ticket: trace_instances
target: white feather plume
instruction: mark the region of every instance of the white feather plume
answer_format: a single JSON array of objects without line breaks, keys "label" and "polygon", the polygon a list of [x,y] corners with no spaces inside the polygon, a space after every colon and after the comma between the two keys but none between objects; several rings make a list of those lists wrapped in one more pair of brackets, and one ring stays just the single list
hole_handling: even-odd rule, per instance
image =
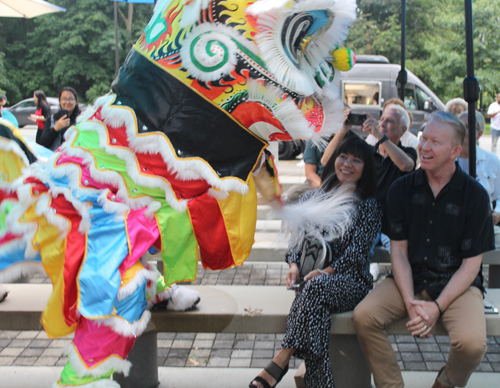
[{"label": "white feather plume", "polygon": [[301,248],[305,240],[315,239],[319,241],[324,245],[329,242],[342,237],[350,225],[351,222],[353,209],[357,201],[356,197],[353,193],[352,186],[344,184],[332,192],[325,193],[322,189],[318,190],[308,200],[301,203],[287,205],[280,209],[274,209],[274,211],[283,221],[279,239],[286,239],[289,235],[289,248],[297,250]]}]

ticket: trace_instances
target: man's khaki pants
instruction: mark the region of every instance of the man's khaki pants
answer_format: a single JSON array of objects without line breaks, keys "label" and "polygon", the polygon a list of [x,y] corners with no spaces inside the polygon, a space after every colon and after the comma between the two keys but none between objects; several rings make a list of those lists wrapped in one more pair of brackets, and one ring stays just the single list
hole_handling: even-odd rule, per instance
[{"label": "man's khaki pants", "polygon": [[[377,388],[404,388],[404,382],[392,347],[385,329],[392,323],[408,316],[399,289],[393,279],[387,278],[374,289],[355,309],[353,318],[359,342],[371,369]],[[446,372],[450,381],[457,387],[465,387],[470,376],[481,361],[486,350],[486,325],[481,292],[478,288],[471,286],[449,306],[440,319],[449,334],[451,346],[449,357],[446,366]],[[415,297],[421,300],[432,300],[425,290]]]}]

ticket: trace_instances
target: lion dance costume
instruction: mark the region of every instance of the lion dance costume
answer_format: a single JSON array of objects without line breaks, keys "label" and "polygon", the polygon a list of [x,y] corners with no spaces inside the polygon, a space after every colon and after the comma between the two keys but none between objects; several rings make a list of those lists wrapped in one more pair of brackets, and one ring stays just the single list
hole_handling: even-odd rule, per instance
[{"label": "lion dance costume", "polygon": [[[195,279],[198,259],[206,269],[222,269],[241,264],[249,256],[255,231],[257,203],[256,186],[261,185],[269,198],[281,194],[274,163],[265,153],[268,142],[312,138],[319,145],[342,125],[343,106],[337,86],[340,70],[348,70],[355,60],[351,51],[340,47],[346,36],[348,24],[355,19],[355,0],[158,0],[153,17],[129,55],[112,86],[112,93],[99,99],[66,134],[66,141],[45,164],[37,161],[16,128],[3,120],[0,125],[0,284],[42,267],[51,279],[54,290],[41,320],[48,336],[52,338],[74,333],[74,339],[67,351],[69,358],[56,387],[119,387],[110,377],[115,371],[127,374],[132,364],[125,359],[150,318],[147,306],[168,297],[170,284]],[[153,246],[159,251],[165,267],[163,277],[140,258]]]}]

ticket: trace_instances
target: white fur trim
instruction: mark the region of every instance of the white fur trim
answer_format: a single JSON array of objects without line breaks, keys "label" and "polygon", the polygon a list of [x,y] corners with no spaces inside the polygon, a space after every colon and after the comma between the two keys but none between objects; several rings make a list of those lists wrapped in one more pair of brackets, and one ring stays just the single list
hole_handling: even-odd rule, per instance
[{"label": "white fur trim", "polygon": [[[323,110],[323,124],[321,128],[318,132],[314,132],[311,137],[311,141],[320,149],[324,149],[327,144],[326,140],[335,133],[342,128],[344,119],[344,105],[340,98],[335,99],[331,99],[327,97],[321,98]],[[335,87],[331,86],[329,87],[333,89]]]},{"label": "white fur trim", "polygon": [[25,276],[30,276],[36,274],[45,274],[42,264],[34,261],[30,261],[26,260],[14,264],[2,271],[0,271],[0,283],[10,283],[15,281]]},{"label": "white fur trim", "polygon": [[[169,183],[158,177],[148,177],[139,173],[140,167],[132,150],[108,145],[108,135],[102,122],[94,121],[88,121],[79,125],[79,131],[94,131],[98,133],[100,145],[107,153],[113,155],[126,162],[127,168],[127,172],[134,182],[140,185],[153,188],[157,187],[161,189],[165,192],[165,198],[170,205],[175,209],[179,211],[185,210],[185,206],[186,201],[178,201],[175,197]],[[73,156],[83,159],[84,164],[88,167],[92,178],[98,182],[112,185],[118,187],[117,195],[120,199],[124,200],[127,205],[134,209],[149,206],[156,202],[153,198],[146,196],[135,198],[128,197],[127,187],[122,177],[118,172],[109,170],[102,170],[95,165],[95,161],[90,152],[79,148],[73,148],[69,142],[63,150],[68,156]]]},{"label": "white fur trim", "polygon": [[[326,66],[325,60],[330,50],[344,41],[347,35],[347,25],[356,19],[356,3],[352,0],[313,0],[301,1],[289,7],[285,4],[282,8],[277,8],[282,1],[273,3],[261,0],[250,6],[249,10],[258,16],[259,32],[255,38],[260,50],[261,55],[271,73],[275,75],[282,84],[302,95],[309,96],[316,92],[321,94],[321,89],[315,80],[316,73]],[[332,23],[324,33],[316,39],[310,42],[304,51],[304,55],[298,59],[298,64],[294,63],[287,55],[281,43],[281,35],[287,17],[297,12],[304,12],[322,9],[330,10],[334,15]]]},{"label": "white fur trim", "polygon": [[148,302],[148,307],[146,308],[150,309],[156,304],[162,302],[162,301],[170,299],[170,289],[167,289],[163,291],[163,292],[155,294],[155,295],[151,297],[151,298]]},{"label": "white fur trim", "polygon": [[117,295],[117,299],[120,301],[126,298],[134,293],[137,288],[141,286],[149,280],[155,282],[157,281],[158,275],[157,271],[154,269],[151,270],[141,269],[135,276],[131,281],[119,289]]},{"label": "white fur trim", "polygon": [[[114,101],[115,95],[96,100],[96,108],[102,108],[102,117],[106,125],[110,125],[116,127],[125,126],[130,147],[132,151],[153,154],[160,154],[164,161],[171,171],[176,173],[178,178],[184,180],[189,180],[204,179],[212,186],[222,190],[231,191],[236,191],[242,194],[246,194],[248,190],[246,183],[234,178],[220,179],[217,174],[209,165],[202,161],[198,160],[187,160],[177,159],[172,151],[172,147],[165,134],[159,134],[137,135],[136,130],[135,117],[130,110],[124,108],[109,106]],[[158,178],[147,177],[149,180]],[[182,202],[185,210],[185,201]],[[171,206],[170,200],[166,198]],[[179,206],[173,207],[177,210]],[[131,174],[132,179],[136,179]],[[149,187],[159,187],[154,185]]]},{"label": "white fur trim", "polygon": [[217,190],[213,188],[210,188],[208,191],[208,196],[219,200],[223,200],[227,198],[229,194],[227,191],[223,190]]},{"label": "white fur trim", "polygon": [[184,4],[183,15],[180,24],[181,28],[187,28],[195,23],[199,20],[201,11],[206,9],[211,1],[209,0],[191,0],[189,4]]},{"label": "white fur trim", "polygon": [[275,9],[258,16],[259,32],[255,37],[260,50],[261,57],[265,62],[270,72],[273,73],[281,84],[302,95],[308,96],[313,94],[319,88],[314,80],[312,72],[306,64],[302,64],[300,69],[290,61],[281,44],[281,34],[286,17],[291,13],[290,11],[284,12]]},{"label": "white fur trim", "polygon": [[86,376],[100,377],[112,370],[121,373],[126,377],[128,376],[130,369],[132,365],[130,361],[121,359],[117,356],[111,357],[94,368],[88,369],[85,364],[83,364],[78,353],[77,352],[73,343],[71,343],[64,348],[63,353],[67,356],[72,367],[80,378]]},{"label": "white fur trim", "polygon": [[289,0],[258,0],[247,8],[247,12],[255,16],[265,13],[273,9],[285,7]]},{"label": "white fur trim", "polygon": [[293,139],[299,139],[308,138],[314,133],[311,126],[293,100],[289,97],[284,98],[284,94],[280,89],[268,84],[264,86],[257,81],[248,81],[248,101],[260,103],[268,108],[280,122]]},{"label": "white fur trim", "polygon": [[[234,69],[237,62],[237,52],[239,51],[234,41],[233,35],[236,35],[234,29],[224,26],[226,25],[211,23],[204,23],[195,27],[186,35],[180,51],[183,66],[186,68],[191,75],[200,80],[205,82],[218,80],[222,77],[231,73]],[[193,61],[194,58],[203,68],[198,67]],[[223,63],[224,55],[228,56],[227,62]],[[216,45],[209,46],[209,42],[217,42]],[[215,70],[209,71],[202,69],[215,68]],[[211,55],[207,54],[207,49],[210,49]]]},{"label": "white fur trim", "polygon": [[109,327],[115,332],[123,336],[128,337],[138,337],[144,332],[151,317],[151,312],[147,310],[142,315],[141,319],[135,321],[131,323],[120,317],[114,317],[96,320],[94,322],[99,325],[104,325]]},{"label": "white fur trim", "polygon": [[167,306],[167,310],[182,311],[186,310],[192,307],[196,302],[199,298],[199,292],[184,286],[180,286],[173,284],[169,290],[170,292],[170,300]]}]

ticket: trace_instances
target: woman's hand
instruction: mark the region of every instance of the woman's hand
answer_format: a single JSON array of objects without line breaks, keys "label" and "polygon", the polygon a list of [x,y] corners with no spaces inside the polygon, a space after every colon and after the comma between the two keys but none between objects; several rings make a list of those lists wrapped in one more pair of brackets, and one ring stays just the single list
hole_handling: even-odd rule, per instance
[{"label": "woman's hand", "polygon": [[307,275],[304,277],[304,281],[308,281],[315,277],[324,274],[332,275],[334,272],[330,272],[333,270],[327,270],[332,267],[328,267],[324,270],[321,270],[317,269],[312,271]]},{"label": "woman's hand", "polygon": [[300,274],[299,269],[296,263],[292,263],[290,266],[286,279],[287,283],[287,287],[290,287],[291,285],[296,283],[297,279],[301,278],[300,277]]},{"label": "woman's hand", "polygon": [[30,114],[29,119],[31,120],[29,121],[36,122],[38,120],[38,116],[35,114]]},{"label": "woman's hand", "polygon": [[70,124],[70,119],[66,116],[68,115],[64,115],[55,123],[54,128],[55,131],[58,132],[62,129],[69,126]]}]

